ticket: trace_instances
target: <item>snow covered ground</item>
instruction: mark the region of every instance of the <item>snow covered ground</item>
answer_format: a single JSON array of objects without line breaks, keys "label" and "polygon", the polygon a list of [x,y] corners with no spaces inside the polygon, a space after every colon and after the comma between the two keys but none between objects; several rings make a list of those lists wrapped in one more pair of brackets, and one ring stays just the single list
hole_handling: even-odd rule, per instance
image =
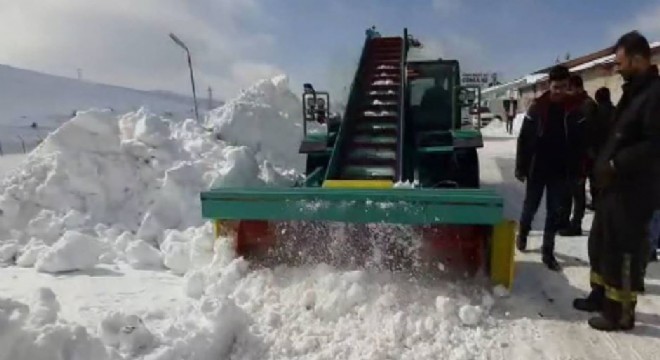
[{"label": "snow covered ground", "polygon": [[[61,127],[28,157],[0,158],[0,172],[9,171],[0,185],[0,264],[0,335],[0,360],[81,359],[452,359],[660,359],[660,267],[651,264],[646,295],[640,301],[638,327],[630,334],[608,334],[591,331],[585,323],[588,316],[571,309],[571,300],[587,291],[586,238],[558,238],[558,255],[565,268],[560,274],[549,271],[541,264],[538,251],[517,255],[517,278],[511,293],[480,286],[480,281],[450,282],[368,270],[342,270],[327,266],[255,268],[243,260],[232,257],[225,241],[214,245],[211,228],[200,219],[198,192],[211,186],[287,186],[293,182],[302,162],[295,154],[301,132],[298,102],[282,76],[260,82],[212,114],[209,122],[220,134],[221,141],[192,121],[173,122],[143,110],[121,116],[104,112],[84,112]],[[506,214],[518,218],[524,188],[513,179],[515,140],[494,127],[485,132],[486,144],[480,155],[484,186],[496,188],[506,199]],[[540,246],[540,233],[533,233],[530,248]],[[541,229],[544,211],[540,211],[534,229]],[[591,214],[583,226],[588,230]]]}]

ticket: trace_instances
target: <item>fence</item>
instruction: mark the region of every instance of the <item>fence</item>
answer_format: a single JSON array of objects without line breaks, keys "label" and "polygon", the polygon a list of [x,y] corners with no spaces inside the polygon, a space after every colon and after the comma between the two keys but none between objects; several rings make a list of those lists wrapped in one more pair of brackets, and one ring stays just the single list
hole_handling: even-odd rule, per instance
[{"label": "fence", "polygon": [[0,136],[0,156],[12,154],[19,154],[21,153],[26,154],[30,152],[36,148],[45,138],[40,135],[24,136],[20,135]]}]

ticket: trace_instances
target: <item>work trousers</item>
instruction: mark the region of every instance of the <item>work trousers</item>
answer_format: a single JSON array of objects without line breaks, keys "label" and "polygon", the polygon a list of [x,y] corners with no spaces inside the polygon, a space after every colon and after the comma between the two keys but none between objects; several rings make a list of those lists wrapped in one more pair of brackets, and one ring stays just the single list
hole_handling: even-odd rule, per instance
[{"label": "work trousers", "polygon": [[540,205],[544,192],[546,195],[546,215],[543,240],[543,249],[544,253],[553,253],[555,244],[555,236],[558,230],[560,217],[562,210],[562,203],[567,191],[567,183],[564,177],[551,177],[533,176],[526,182],[526,190],[522,213],[520,220],[520,234],[526,237],[531,229],[531,225]]}]

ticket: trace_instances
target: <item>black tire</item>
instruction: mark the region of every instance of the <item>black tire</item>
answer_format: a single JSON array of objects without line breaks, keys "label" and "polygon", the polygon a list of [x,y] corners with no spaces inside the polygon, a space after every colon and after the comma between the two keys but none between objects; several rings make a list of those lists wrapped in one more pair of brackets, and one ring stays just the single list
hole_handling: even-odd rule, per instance
[{"label": "black tire", "polygon": [[455,171],[456,176],[456,180],[461,188],[480,188],[480,176],[478,155],[476,148],[464,148],[456,150],[456,167]]}]

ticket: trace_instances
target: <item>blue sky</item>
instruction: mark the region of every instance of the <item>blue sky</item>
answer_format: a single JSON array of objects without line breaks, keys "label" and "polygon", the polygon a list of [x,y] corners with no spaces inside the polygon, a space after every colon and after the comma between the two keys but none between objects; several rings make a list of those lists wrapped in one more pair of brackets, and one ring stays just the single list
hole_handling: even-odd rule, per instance
[{"label": "blue sky", "polygon": [[[322,82],[325,70],[347,62],[342,56],[353,60],[357,57],[366,26],[374,24],[385,34],[398,35],[404,27],[427,43],[426,54],[459,59],[466,71],[496,71],[509,78],[521,75],[548,65],[567,52],[575,57],[610,45],[623,30],[636,28],[646,12],[655,13],[660,24],[660,4],[656,1],[589,0],[584,1],[566,0],[541,1],[537,0],[511,0],[503,1],[481,0],[459,1],[406,0],[359,1],[341,0],[330,2],[291,0],[283,7],[279,1],[267,1],[268,10],[277,18],[294,18],[294,14],[308,14],[299,18],[294,25],[279,23],[273,24],[273,31],[281,36],[282,47],[294,51],[280,51],[275,58],[285,70],[305,69],[312,78],[312,71],[320,71],[323,75],[317,78]],[[660,41],[660,31],[655,30],[648,33]]]},{"label": "blue sky", "polygon": [[660,40],[660,2],[655,0],[356,0],[118,0],[101,2],[85,0],[0,0],[0,45],[0,63],[71,77],[75,77],[79,67],[87,80],[147,89],[163,89],[189,94],[187,66],[181,50],[174,46],[167,35],[172,30],[192,48],[198,82],[201,89],[212,86],[219,97],[229,98],[258,79],[281,73],[289,75],[293,90],[299,93],[301,82],[310,81],[339,93],[351,80],[366,28],[375,24],[384,35],[399,35],[405,26],[425,43],[424,56],[459,59],[465,71],[498,71],[506,80],[546,66],[569,51],[574,57],[610,45],[623,31],[640,29],[652,40]]}]

